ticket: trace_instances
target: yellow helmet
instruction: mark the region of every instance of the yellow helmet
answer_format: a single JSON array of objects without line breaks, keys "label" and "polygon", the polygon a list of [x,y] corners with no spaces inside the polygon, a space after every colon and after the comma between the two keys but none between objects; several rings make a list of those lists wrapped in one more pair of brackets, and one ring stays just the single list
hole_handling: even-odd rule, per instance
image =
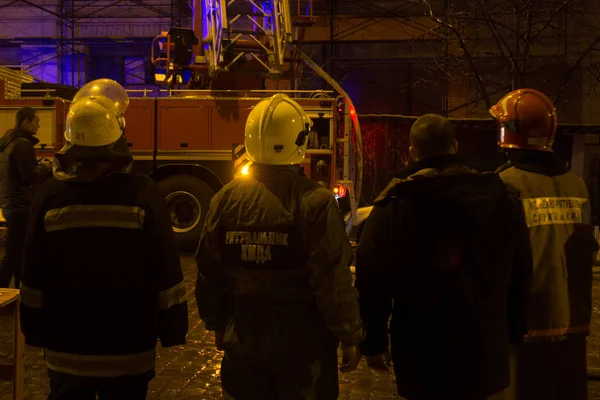
[{"label": "yellow helmet", "polygon": [[245,143],[247,155],[250,161],[258,164],[279,165],[289,165],[300,164],[305,157],[307,144],[308,134],[313,123],[299,104],[284,94],[278,94],[258,103],[251,112],[246,122],[245,135]]},{"label": "yellow helmet", "polygon": [[65,139],[72,144],[82,146],[104,146],[114,143],[123,135],[125,127],[124,114],[129,104],[129,98],[123,87],[115,81],[108,79],[99,79],[88,83],[78,91],[68,112],[66,122]]}]

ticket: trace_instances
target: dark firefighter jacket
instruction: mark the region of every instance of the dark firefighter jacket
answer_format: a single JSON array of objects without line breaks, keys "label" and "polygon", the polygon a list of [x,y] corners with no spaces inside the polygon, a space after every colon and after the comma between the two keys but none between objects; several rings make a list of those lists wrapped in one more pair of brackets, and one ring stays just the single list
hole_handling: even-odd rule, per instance
[{"label": "dark firefighter jacket", "polygon": [[357,301],[357,291],[353,288],[350,269],[351,249],[335,199],[327,189],[308,179],[294,166],[254,166],[251,170],[251,176],[235,180],[224,187],[212,201],[196,257],[199,272],[196,293],[199,311],[207,329],[225,333],[225,349],[231,354],[240,354],[257,363],[295,362],[285,356],[291,354],[302,354],[310,359],[331,336],[348,345],[360,344],[363,336]]},{"label": "dark firefighter jacket", "polygon": [[54,176],[40,187],[34,202],[27,235],[21,291],[22,329],[28,344],[45,348],[50,376],[58,379],[85,380],[91,378],[150,379],[154,376],[155,349],[158,337],[164,347],[184,344],[188,327],[186,295],[180,262],[166,204],[155,183],[146,176],[128,173],[132,160],[125,143],[122,139],[116,145],[102,148],[68,147],[54,156],[57,162]]},{"label": "dark firefighter jacket", "polygon": [[417,163],[409,177],[394,179],[378,198],[364,228],[357,253],[357,288],[367,336],[361,347],[362,353],[368,356],[383,353],[388,347],[387,322],[391,310],[391,347],[399,394],[410,399],[440,399],[459,400],[486,397],[505,388],[509,384],[508,344],[521,341],[525,331],[525,318],[532,264],[527,230],[517,204],[496,174],[480,174],[461,164],[456,156],[443,156]]},{"label": "dark firefighter jacket", "polygon": [[32,186],[42,182],[51,176],[51,171],[47,168],[37,162],[34,147],[40,141],[30,133],[21,129],[8,130],[0,140],[0,208],[4,209],[17,210],[27,209],[30,207],[33,195]]},{"label": "dark firefighter jacket", "polygon": [[518,191],[529,230],[533,255],[533,272],[531,310],[528,320],[526,341],[539,340],[560,340],[572,335],[585,335],[590,331],[593,253],[598,250],[598,245],[593,235],[588,191],[585,182],[575,174],[567,170],[566,166],[550,153],[528,152],[520,155],[514,162],[514,166],[502,172],[501,177],[506,184]]}]

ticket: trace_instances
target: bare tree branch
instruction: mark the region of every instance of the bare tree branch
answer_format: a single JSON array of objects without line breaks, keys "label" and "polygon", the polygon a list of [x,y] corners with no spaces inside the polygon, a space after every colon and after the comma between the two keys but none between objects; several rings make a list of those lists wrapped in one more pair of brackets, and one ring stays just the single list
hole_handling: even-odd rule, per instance
[{"label": "bare tree branch", "polygon": [[596,45],[600,43],[600,37],[597,37],[588,47],[586,51],[583,52],[579,58],[573,65],[567,74],[564,81],[563,85],[556,95],[554,96],[553,101],[555,102],[565,91],[569,87],[569,82],[574,74],[579,68],[584,60],[590,53]]},{"label": "bare tree branch", "polygon": [[425,5],[429,8],[429,16],[433,21],[442,26],[443,26],[453,32],[457,40],[460,47],[464,53],[465,57],[467,58],[472,69],[472,71],[476,78],[481,96],[485,99],[487,105],[491,108],[492,105],[489,96],[487,95],[485,86],[478,72],[477,67],[465,42],[461,34],[455,27],[450,24],[443,21],[435,16],[429,0],[422,0]]},{"label": "bare tree branch", "polygon": [[557,15],[561,12],[569,5],[574,1],[572,0],[565,0],[559,7],[552,12],[545,23],[540,27],[536,33],[532,35],[530,39],[533,41],[537,39],[541,34],[550,24],[556,16]]},{"label": "bare tree branch", "polygon": [[531,0],[527,2],[526,21],[526,31],[524,36],[525,48],[523,54],[521,65],[521,71],[527,71],[527,62],[529,54],[531,47],[531,38],[533,23],[532,25],[533,14],[531,9],[532,5]]},{"label": "bare tree branch", "polygon": [[[498,48],[505,59],[507,64],[511,66],[513,75],[520,75],[520,69],[517,64],[515,56],[506,42],[503,37],[499,35],[490,17],[486,12],[483,7],[481,0],[476,0],[477,3],[484,17],[484,19],[494,39],[497,44]],[[505,53],[505,49],[508,53],[508,57]]]}]

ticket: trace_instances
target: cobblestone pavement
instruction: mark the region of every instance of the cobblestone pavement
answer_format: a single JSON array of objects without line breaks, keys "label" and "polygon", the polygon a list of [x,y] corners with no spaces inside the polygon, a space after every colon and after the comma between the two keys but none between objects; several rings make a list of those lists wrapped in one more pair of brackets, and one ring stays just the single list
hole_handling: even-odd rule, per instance
[{"label": "cobblestone pavement", "polygon": [[[185,346],[169,349],[159,348],[157,362],[157,376],[150,384],[149,399],[194,399],[213,400],[222,398],[221,394],[219,374],[221,354],[213,346],[214,336],[205,330],[203,323],[199,320],[193,294],[195,274],[195,266],[192,257],[182,257],[186,281],[187,297],[190,305],[188,342]],[[367,368],[364,359],[356,372],[348,374],[340,374],[340,399],[380,400],[387,399],[400,399],[395,393],[395,384],[392,374],[375,372]],[[45,400],[48,392],[48,380],[41,350],[27,346],[25,355],[26,367],[26,400]],[[600,274],[595,274],[594,286],[592,335],[588,340],[588,357],[589,367],[600,372]],[[0,361],[6,361],[10,350],[12,334],[8,319],[0,317]],[[600,400],[600,381],[590,380],[590,400]],[[11,383],[0,382],[0,400],[11,400]]]},{"label": "cobblestone pavement", "polygon": [[[182,257],[186,282],[188,303],[190,308],[188,342],[185,346],[168,349],[158,348],[156,377],[150,384],[148,399],[162,399],[213,400],[222,398],[221,393],[219,373],[222,353],[217,351],[213,345],[214,335],[206,331],[203,324],[199,319],[193,293],[195,281],[195,265],[191,257]],[[395,385],[392,374],[374,372],[366,367],[366,363],[362,361],[358,370],[350,374],[340,375],[340,399],[400,399],[395,394]],[[48,392],[48,380],[42,350],[27,346],[25,355],[26,369],[26,400],[45,400]],[[11,350],[11,328],[8,319],[0,317],[0,362],[6,359]],[[11,400],[12,387],[10,383],[0,381],[0,400]]]}]

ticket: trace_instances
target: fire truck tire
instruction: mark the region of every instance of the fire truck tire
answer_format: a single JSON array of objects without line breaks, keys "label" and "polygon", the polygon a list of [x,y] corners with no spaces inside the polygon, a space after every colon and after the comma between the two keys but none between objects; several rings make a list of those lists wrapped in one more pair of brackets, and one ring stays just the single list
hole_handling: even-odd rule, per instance
[{"label": "fire truck tire", "polygon": [[204,223],[209,204],[215,192],[207,183],[198,178],[188,175],[174,175],[158,182],[158,186],[166,199],[178,246],[180,252],[189,253],[196,250]]}]

